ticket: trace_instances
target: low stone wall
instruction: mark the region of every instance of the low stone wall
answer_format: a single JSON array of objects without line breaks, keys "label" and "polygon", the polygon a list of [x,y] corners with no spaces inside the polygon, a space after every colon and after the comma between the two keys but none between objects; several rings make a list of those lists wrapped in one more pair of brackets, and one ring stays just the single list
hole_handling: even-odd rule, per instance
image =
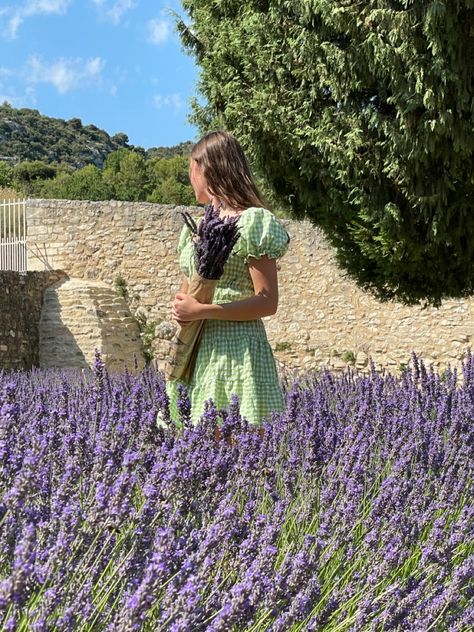
[{"label": "low stone wall", "polygon": [[60,271],[53,271],[21,273],[6,271],[0,271],[0,369],[28,369],[39,364],[39,324],[44,293],[45,289],[68,275]]},{"label": "low stone wall", "polygon": [[442,370],[448,365],[459,365],[474,340],[474,299],[445,300],[440,307],[409,306],[395,302],[381,302],[362,290],[342,272],[335,262],[332,249],[319,231],[305,222],[299,224],[289,223],[288,228],[293,237],[293,246],[281,263],[281,308],[278,315],[278,323],[269,322],[267,329],[278,347],[286,348],[278,357],[301,368],[326,367],[340,370],[348,364],[356,366],[360,370],[366,370],[371,358],[378,368],[397,372],[410,363],[412,352],[416,352],[429,365]]},{"label": "low stone wall", "polygon": [[[283,221],[291,237],[289,252],[279,263],[280,303],[277,315],[265,320],[269,339],[279,360],[286,364],[307,368],[325,366],[338,369],[350,363],[361,369],[367,368],[369,356],[380,367],[397,370],[409,362],[413,350],[438,369],[459,362],[474,339],[474,299],[445,301],[439,309],[380,302],[360,289],[346,277],[334,262],[332,250],[319,230],[307,222]],[[119,278],[124,280],[132,312],[141,311],[149,321],[156,321],[162,338],[170,336],[169,304],[180,283],[176,250],[178,237],[182,224],[179,212],[183,208],[145,203],[48,200],[30,200],[27,204],[28,235],[30,252],[29,269],[61,268],[72,277],[98,279],[114,285]],[[154,347],[159,357],[162,351],[161,342]]]}]

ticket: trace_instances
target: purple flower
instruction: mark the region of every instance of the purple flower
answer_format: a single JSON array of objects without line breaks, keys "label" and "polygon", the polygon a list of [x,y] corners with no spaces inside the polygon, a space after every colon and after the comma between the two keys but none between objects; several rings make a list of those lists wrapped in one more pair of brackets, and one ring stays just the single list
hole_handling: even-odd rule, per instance
[{"label": "purple flower", "polygon": [[181,214],[193,234],[194,249],[196,269],[198,275],[206,279],[217,280],[222,276],[224,267],[239,237],[239,233],[237,224],[238,216],[221,219],[218,210],[214,209],[212,205],[207,205],[204,216],[197,227],[188,213]]},{"label": "purple flower", "polygon": [[[472,505],[474,470],[474,360],[469,353],[459,381],[454,370],[441,377],[425,369],[418,356],[401,376],[318,373],[286,377],[287,410],[268,417],[261,437],[241,416],[236,397],[225,410],[219,410],[209,401],[197,426],[157,428],[157,412],[167,410],[163,375],[148,368],[140,375],[108,373],[99,356],[92,372],[60,371],[0,372],[0,627],[14,629],[22,619],[31,630],[68,630],[81,625],[107,630],[152,628],[212,631],[254,627],[276,631],[298,626],[309,631],[332,625],[344,629],[471,629],[473,622],[472,596],[474,516]],[[182,418],[189,418],[189,407],[183,393]],[[225,440],[216,440],[215,427],[219,425]]]}]

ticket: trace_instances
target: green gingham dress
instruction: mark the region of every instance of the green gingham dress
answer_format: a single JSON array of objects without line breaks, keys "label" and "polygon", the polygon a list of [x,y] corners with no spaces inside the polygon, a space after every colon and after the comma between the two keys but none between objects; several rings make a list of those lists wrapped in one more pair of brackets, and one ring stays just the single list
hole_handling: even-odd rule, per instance
[{"label": "green gingham dress", "polygon": [[[284,404],[273,355],[262,320],[242,321],[209,320],[205,320],[194,369],[188,388],[192,407],[192,422],[197,423],[203,411],[206,400],[212,399],[218,409],[227,407],[234,393],[239,399],[241,413],[251,424],[260,424],[264,417],[268,418],[273,410],[283,410]],[[254,289],[248,268],[249,257],[258,259],[265,255],[273,260],[282,257],[288,248],[289,237],[282,225],[271,212],[263,208],[251,207],[242,212],[238,220],[239,238],[225,266],[223,275],[216,286],[213,302],[219,304],[237,301],[254,295]],[[180,236],[178,248],[180,270],[190,279],[194,271],[194,251],[189,228],[184,226]],[[170,412],[174,420],[178,418],[176,405],[178,381],[168,381],[167,390],[170,400]]]}]

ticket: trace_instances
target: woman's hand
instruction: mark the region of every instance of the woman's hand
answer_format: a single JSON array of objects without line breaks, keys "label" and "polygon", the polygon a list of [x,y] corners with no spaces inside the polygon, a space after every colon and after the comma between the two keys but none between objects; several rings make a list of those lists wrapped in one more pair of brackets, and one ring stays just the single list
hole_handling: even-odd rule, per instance
[{"label": "woman's hand", "polygon": [[180,292],[176,295],[172,305],[172,317],[181,326],[193,321],[210,319],[244,321],[257,319],[274,314],[278,306],[278,281],[276,260],[264,256],[259,259],[250,258],[248,262],[249,273],[254,287],[254,295],[240,300],[222,304],[202,304],[187,293],[189,286],[187,279],[183,280]]},{"label": "woman's hand", "polygon": [[176,296],[172,304],[172,318],[180,325],[185,325],[192,321],[199,320],[202,318],[201,313],[202,305],[193,297],[180,291]]}]

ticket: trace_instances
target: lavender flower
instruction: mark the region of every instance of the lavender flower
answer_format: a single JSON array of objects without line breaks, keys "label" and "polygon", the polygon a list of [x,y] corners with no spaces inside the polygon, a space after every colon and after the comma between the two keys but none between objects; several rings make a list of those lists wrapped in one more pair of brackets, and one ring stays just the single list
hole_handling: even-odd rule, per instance
[{"label": "lavender flower", "polygon": [[216,280],[222,277],[224,266],[239,237],[237,222],[239,216],[220,218],[218,211],[214,209],[212,205],[207,205],[204,216],[198,227],[187,213],[182,213],[184,219],[193,234],[194,249],[196,270],[199,275],[205,279]]},{"label": "lavender flower", "polygon": [[[157,411],[167,412],[163,375],[148,368],[140,375],[108,374],[99,356],[91,374],[69,371],[0,372],[0,629],[67,630],[78,628],[104,630],[162,629],[213,632],[232,629],[285,630],[353,629],[466,630],[473,626],[474,446],[474,358],[468,353],[460,380],[453,371],[443,378],[425,369],[419,357],[401,376],[316,373],[290,379],[285,386],[288,409],[267,419],[261,436],[241,417],[236,397],[225,411],[208,402],[199,424],[189,425],[189,407],[183,394],[180,408],[184,427],[156,427]],[[218,441],[213,429],[219,424],[223,435]]]}]

